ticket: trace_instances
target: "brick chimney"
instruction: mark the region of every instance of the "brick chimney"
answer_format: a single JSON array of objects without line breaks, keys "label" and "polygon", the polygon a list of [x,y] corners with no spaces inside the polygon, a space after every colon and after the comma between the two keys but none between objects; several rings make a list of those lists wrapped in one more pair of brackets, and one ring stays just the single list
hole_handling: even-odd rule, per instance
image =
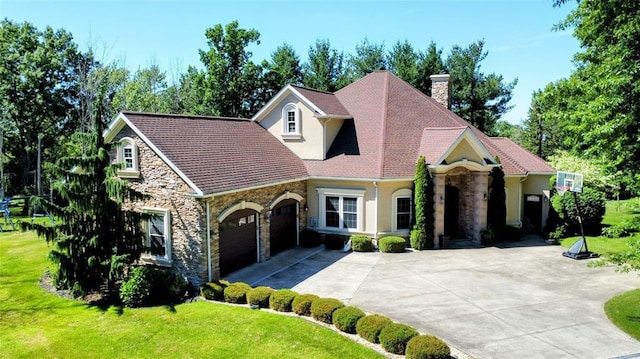
[{"label": "brick chimney", "polygon": [[437,74],[435,75],[431,75],[430,78],[432,82],[431,93],[431,97],[438,102],[444,106],[448,109],[450,109],[450,88],[449,84],[450,74]]}]

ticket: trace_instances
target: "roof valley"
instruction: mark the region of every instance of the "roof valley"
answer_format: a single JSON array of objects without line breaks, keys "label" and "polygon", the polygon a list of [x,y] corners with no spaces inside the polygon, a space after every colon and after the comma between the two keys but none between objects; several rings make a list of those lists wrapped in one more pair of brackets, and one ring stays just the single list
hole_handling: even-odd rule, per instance
[{"label": "roof valley", "polygon": [[378,163],[377,174],[378,178],[384,178],[384,168],[385,146],[385,141],[388,112],[389,90],[388,92],[390,79],[387,71],[385,73],[383,84],[383,91],[382,93],[383,97],[382,114],[381,112],[382,119],[379,143],[379,158]]}]

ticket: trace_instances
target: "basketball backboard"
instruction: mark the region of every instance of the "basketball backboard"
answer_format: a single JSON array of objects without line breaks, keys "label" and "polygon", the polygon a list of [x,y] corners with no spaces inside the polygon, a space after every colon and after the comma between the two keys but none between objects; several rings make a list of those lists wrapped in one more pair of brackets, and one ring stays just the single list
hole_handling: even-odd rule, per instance
[{"label": "basketball backboard", "polygon": [[583,188],[583,174],[559,171],[557,172],[555,188],[560,192],[563,191],[565,192],[568,191],[574,192],[581,193]]}]

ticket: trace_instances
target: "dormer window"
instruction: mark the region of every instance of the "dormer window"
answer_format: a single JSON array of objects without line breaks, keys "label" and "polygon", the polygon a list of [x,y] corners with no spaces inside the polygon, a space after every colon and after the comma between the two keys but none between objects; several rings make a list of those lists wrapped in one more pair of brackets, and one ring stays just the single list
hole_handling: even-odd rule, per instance
[{"label": "dormer window", "polygon": [[301,139],[301,129],[300,112],[296,104],[290,103],[283,107],[282,115],[283,121],[283,131],[282,135],[283,139]]},{"label": "dormer window", "polygon": [[118,176],[125,178],[139,178],[138,158],[137,147],[133,139],[126,137],[121,139],[118,145],[117,152],[117,157],[118,163],[122,163],[122,167],[118,171]]}]

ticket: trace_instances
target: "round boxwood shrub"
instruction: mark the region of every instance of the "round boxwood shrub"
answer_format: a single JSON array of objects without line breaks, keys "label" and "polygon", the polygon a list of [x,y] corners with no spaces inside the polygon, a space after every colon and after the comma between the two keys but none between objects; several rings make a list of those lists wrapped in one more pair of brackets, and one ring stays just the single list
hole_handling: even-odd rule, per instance
[{"label": "round boxwood shrub", "polygon": [[367,236],[361,235],[354,235],[350,237],[351,243],[351,247],[354,252],[371,252],[374,248],[372,239]]},{"label": "round boxwood shrub", "polygon": [[299,294],[289,289],[281,289],[273,292],[269,299],[269,307],[275,311],[286,312],[292,312],[292,302],[294,298]]},{"label": "round boxwood shrub", "polygon": [[319,296],[312,294],[302,294],[296,296],[293,300],[291,305],[292,307],[292,311],[296,314],[304,316],[310,316],[311,314],[310,308],[313,301],[319,298]]},{"label": "round boxwood shrub", "polygon": [[268,308],[269,304],[270,296],[275,291],[271,287],[260,286],[251,289],[247,292],[246,296],[248,304],[252,305],[256,305],[260,308]]},{"label": "round boxwood shrub", "polygon": [[339,250],[343,249],[346,242],[346,236],[335,234],[326,234],[325,237],[325,248],[329,250]]},{"label": "round boxwood shrub", "polygon": [[411,339],[419,334],[416,329],[407,325],[398,323],[392,323],[383,327],[380,333],[379,338],[380,343],[384,349],[388,352],[401,355],[404,355],[406,346],[410,339]]},{"label": "round boxwood shrub", "polygon": [[340,300],[333,298],[318,298],[312,302],[310,310],[312,317],[317,320],[323,322],[327,324],[332,324],[332,316],[334,311],[345,306]]},{"label": "round boxwood shrub", "polygon": [[189,294],[190,288],[189,284],[182,276],[176,275],[173,271],[149,266],[140,266],[132,269],[120,287],[120,298],[124,306],[131,307],[172,303],[176,303],[182,301]]},{"label": "round boxwood shrub", "polygon": [[224,301],[228,303],[239,304],[246,304],[247,302],[246,295],[248,291],[252,289],[250,285],[242,282],[236,282],[228,285],[224,290]]},{"label": "round boxwood shrub", "polygon": [[387,317],[380,315],[376,314],[372,314],[364,317],[359,320],[356,325],[356,332],[359,336],[368,341],[372,343],[379,343],[379,335],[383,327],[387,325],[392,324],[392,320]]},{"label": "round boxwood shrub", "polygon": [[366,315],[361,309],[353,306],[347,306],[345,307],[339,308],[334,311],[332,317],[332,321],[335,327],[340,330],[347,333],[354,334],[356,333],[356,325],[357,321]]},{"label": "round boxwood shrub", "polygon": [[390,253],[401,253],[405,251],[406,242],[403,238],[395,236],[387,236],[389,237],[384,237],[379,240],[379,248],[381,252]]},{"label": "round boxwood shrub", "polygon": [[409,340],[406,346],[405,354],[407,359],[450,359],[450,348],[443,340],[431,335],[418,335]]},{"label": "round boxwood shrub", "polygon": [[224,301],[224,289],[229,285],[229,281],[219,280],[221,281],[208,282],[202,285],[200,291],[201,296],[208,300]]}]

